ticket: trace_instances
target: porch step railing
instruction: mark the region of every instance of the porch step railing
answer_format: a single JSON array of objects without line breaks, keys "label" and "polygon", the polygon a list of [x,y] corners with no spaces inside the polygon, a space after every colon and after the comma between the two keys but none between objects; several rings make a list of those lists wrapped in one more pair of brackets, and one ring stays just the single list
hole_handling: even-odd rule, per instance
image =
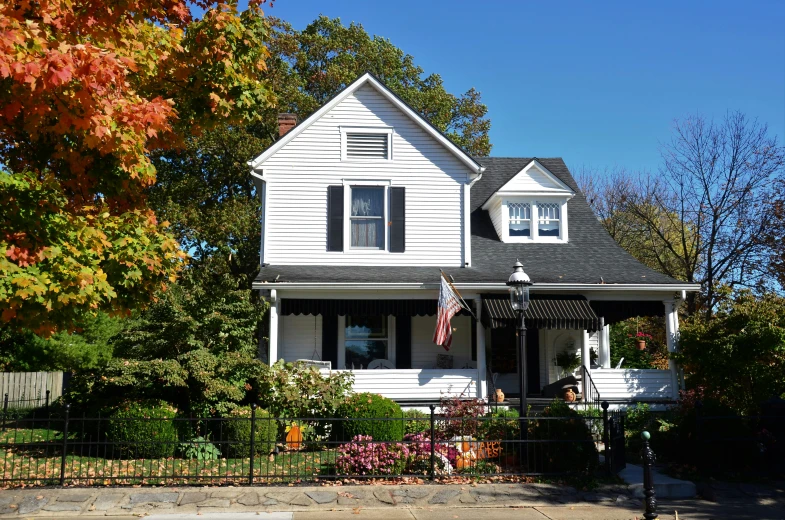
[{"label": "porch step railing", "polygon": [[600,394],[590,375],[590,371],[584,364],[580,368],[580,377],[582,385],[582,400],[585,409],[592,408],[599,410],[601,401]]}]

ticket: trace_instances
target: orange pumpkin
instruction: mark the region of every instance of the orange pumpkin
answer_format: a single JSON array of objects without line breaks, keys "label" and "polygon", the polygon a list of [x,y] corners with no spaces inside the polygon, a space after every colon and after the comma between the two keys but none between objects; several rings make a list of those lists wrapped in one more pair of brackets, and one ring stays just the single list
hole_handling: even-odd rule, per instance
[{"label": "orange pumpkin", "polygon": [[300,427],[296,425],[293,425],[287,434],[286,439],[286,444],[288,449],[293,450],[298,450],[302,447],[303,436]]}]

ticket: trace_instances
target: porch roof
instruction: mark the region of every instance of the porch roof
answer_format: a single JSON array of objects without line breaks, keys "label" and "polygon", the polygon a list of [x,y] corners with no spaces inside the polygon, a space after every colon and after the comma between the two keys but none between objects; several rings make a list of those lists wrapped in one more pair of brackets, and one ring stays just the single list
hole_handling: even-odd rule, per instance
[{"label": "porch roof", "polygon": [[[573,329],[595,331],[600,328],[600,320],[584,296],[576,295],[554,296],[550,295],[533,295],[528,308],[524,313],[527,324],[539,329]],[[492,328],[501,328],[515,325],[516,319],[516,314],[511,305],[509,298],[496,295],[482,295],[482,301],[483,309],[481,319],[484,326]]]}]

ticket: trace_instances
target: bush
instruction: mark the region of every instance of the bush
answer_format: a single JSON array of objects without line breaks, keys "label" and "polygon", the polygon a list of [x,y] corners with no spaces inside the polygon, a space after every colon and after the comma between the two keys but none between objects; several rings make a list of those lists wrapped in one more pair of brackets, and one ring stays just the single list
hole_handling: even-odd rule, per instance
[{"label": "bush", "polygon": [[[221,421],[222,444],[221,448],[227,457],[236,458],[248,458],[250,452],[251,430],[251,420],[252,412],[250,407],[245,406],[235,408],[226,414],[225,420]],[[267,455],[273,451],[278,435],[278,423],[266,410],[257,409],[256,414],[254,442],[254,452],[258,455]]]},{"label": "bush", "polygon": [[480,424],[477,434],[480,439],[485,440],[507,440],[518,439],[520,430],[519,411],[509,408],[500,408],[486,415]]},{"label": "bush", "polygon": [[[336,411],[337,417],[358,420],[343,420],[333,426],[333,437],[340,442],[360,435],[373,437],[377,442],[393,442],[402,440],[404,433],[403,413],[399,405],[392,400],[376,394],[366,393],[359,393],[348,398]],[[386,420],[382,418],[390,418],[394,420]]]},{"label": "bush", "polygon": [[478,428],[478,423],[477,419],[485,414],[487,405],[483,400],[475,398],[473,399],[461,399],[459,395],[458,397],[448,397],[442,398],[440,405],[441,411],[444,419],[442,422],[441,429],[443,433],[447,438],[451,438],[455,436],[476,436]]},{"label": "bush", "polygon": [[179,443],[178,434],[178,426],[174,420],[177,415],[177,409],[164,401],[154,400],[145,400],[141,401],[126,401],[120,404],[110,415],[106,432],[108,440],[115,443],[119,448],[122,456],[129,458],[166,458],[174,456]]},{"label": "bush", "polygon": [[403,416],[407,419],[404,424],[404,429],[405,435],[415,434],[423,432],[430,432],[430,414],[415,409],[411,409],[404,412]]},{"label": "bush", "polygon": [[[573,410],[563,401],[556,399],[546,408],[538,419],[533,421],[533,425],[529,438],[538,441],[544,440],[559,441],[551,443],[541,443],[543,467],[536,469],[549,473],[575,472],[590,473],[594,471],[598,465],[598,453],[590,430],[583,417]],[[537,459],[541,458],[538,453]]]},{"label": "bush", "polygon": [[405,444],[374,441],[373,437],[369,436],[357,435],[352,438],[351,442],[338,447],[338,455],[336,459],[336,468],[339,474],[348,475],[396,475],[402,473],[406,462],[409,456],[409,449]]}]

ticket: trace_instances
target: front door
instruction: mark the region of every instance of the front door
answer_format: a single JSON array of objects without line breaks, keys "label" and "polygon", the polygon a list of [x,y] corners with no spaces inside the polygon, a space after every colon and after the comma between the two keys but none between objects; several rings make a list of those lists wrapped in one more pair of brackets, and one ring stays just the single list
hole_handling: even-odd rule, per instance
[{"label": "front door", "polygon": [[[497,374],[495,387],[500,388],[508,396],[520,396],[520,391],[518,369],[518,357],[519,351],[515,327],[505,327],[501,328],[491,329],[491,340],[489,362],[491,373]],[[528,394],[539,394],[540,389],[539,342],[539,330],[529,328],[527,332],[527,358]]]}]

